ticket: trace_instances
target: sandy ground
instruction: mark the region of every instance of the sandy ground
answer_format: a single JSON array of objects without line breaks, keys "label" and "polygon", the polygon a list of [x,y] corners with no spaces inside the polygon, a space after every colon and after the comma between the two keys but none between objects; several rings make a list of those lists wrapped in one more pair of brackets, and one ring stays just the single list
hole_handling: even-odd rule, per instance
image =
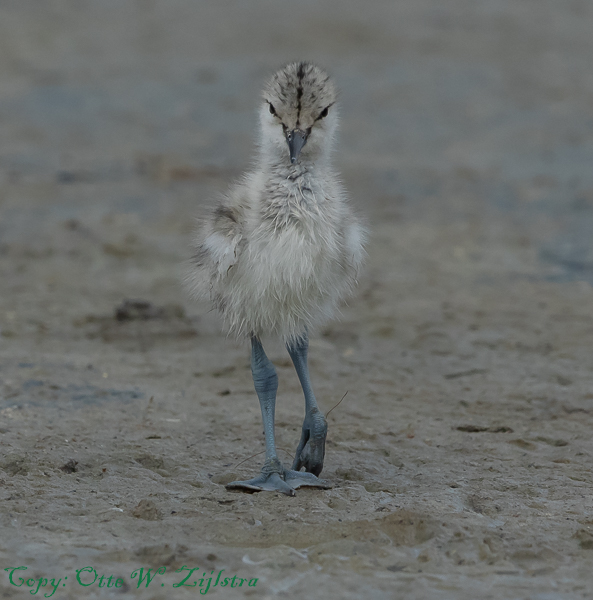
[{"label": "sandy ground", "polygon": [[[237,575],[234,587],[208,589],[218,598],[590,599],[593,582],[592,414],[593,410],[593,168],[593,8],[587,0],[454,0],[250,2],[9,0],[0,6],[0,568],[28,567],[0,580],[3,599],[50,595],[52,582],[35,592],[39,579],[54,579],[54,598],[186,598],[199,593],[202,576]],[[258,472],[263,444],[259,408],[250,377],[247,346],[221,336],[215,316],[190,302],[179,284],[195,215],[251,163],[255,131],[255,109],[262,80],[284,60],[312,58],[330,69],[341,88],[343,126],[336,159],[355,203],[373,230],[367,266],[357,294],[338,321],[316,335],[311,344],[311,369],[321,407],[327,411],[347,392],[345,400],[330,414],[325,476],[335,482],[332,491],[303,490],[295,497],[227,492],[222,483]],[[304,405],[297,379],[281,344],[270,340],[267,346],[281,377],[276,437],[288,462],[298,440]],[[156,307],[151,319],[116,320],[114,311],[126,299],[143,299]],[[90,566],[105,578],[85,587],[76,581],[77,570]],[[164,567],[147,589],[132,572]],[[198,569],[180,590],[183,566]],[[79,575],[86,585],[95,575],[87,570]]]}]

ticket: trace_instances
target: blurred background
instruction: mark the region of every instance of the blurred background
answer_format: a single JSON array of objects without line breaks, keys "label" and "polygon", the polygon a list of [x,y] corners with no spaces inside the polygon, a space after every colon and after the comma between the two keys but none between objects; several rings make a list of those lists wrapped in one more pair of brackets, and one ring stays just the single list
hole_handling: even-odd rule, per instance
[{"label": "blurred background", "polygon": [[[293,4],[272,1],[211,3],[179,0],[7,1],[0,8],[0,237],[3,248],[25,242],[45,249],[52,228],[70,218],[96,222],[111,214],[148,222],[165,218],[180,241],[196,208],[251,164],[255,150],[257,108],[262,81],[284,61],[302,59],[317,61],[334,75],[341,90],[342,132],[335,158],[356,203],[372,219],[403,219],[415,216],[441,224],[449,221],[472,223],[474,251],[493,237],[509,236],[509,244],[530,244],[550,276],[592,278],[593,260],[589,233],[593,224],[593,134],[592,9],[588,0],[553,1],[453,0],[445,5],[434,0],[350,2],[301,0]],[[509,247],[501,247],[499,260],[519,271]],[[100,233],[117,246],[115,231]],[[177,241],[145,240],[152,247]]]}]

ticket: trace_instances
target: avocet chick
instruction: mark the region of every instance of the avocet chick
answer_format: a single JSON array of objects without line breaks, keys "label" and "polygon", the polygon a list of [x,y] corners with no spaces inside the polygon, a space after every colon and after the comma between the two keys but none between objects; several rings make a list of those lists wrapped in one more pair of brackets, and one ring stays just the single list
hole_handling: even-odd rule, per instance
[{"label": "avocet chick", "polygon": [[[209,299],[220,313],[229,332],[251,340],[251,365],[253,378],[261,409],[265,434],[266,458],[260,475],[254,479],[229,483],[226,488],[250,491],[271,490],[293,495],[296,488],[303,486],[329,488],[332,484],[318,477],[323,467],[328,422],[319,408],[311,386],[307,361],[309,330],[324,323],[332,317],[341,301],[351,292],[363,257],[364,230],[348,205],[344,191],[331,164],[330,155],[338,120],[335,86],[323,70],[308,62],[296,62],[283,67],[266,84],[260,109],[261,136],[255,169],[230,190],[201,226],[197,236],[193,267],[188,279],[191,290],[198,296]],[[278,379],[274,366],[266,355],[260,339],[265,333],[283,337],[301,384],[305,400],[305,417],[292,469],[285,468],[276,454],[274,431],[275,406]]]}]

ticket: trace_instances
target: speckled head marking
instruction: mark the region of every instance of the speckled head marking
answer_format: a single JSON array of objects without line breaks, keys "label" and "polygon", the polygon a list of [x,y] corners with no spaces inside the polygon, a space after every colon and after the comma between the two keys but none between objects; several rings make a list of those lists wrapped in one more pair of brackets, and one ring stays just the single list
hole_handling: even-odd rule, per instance
[{"label": "speckled head marking", "polygon": [[305,130],[322,117],[322,113],[336,102],[336,91],[333,83],[325,72],[318,67],[308,62],[296,62],[288,65],[274,74],[265,86],[263,94],[264,99],[270,106],[270,111],[274,111],[288,129],[300,128]]},{"label": "speckled head marking", "polygon": [[281,129],[289,148],[289,157],[294,164],[306,143],[312,146],[310,137],[315,128],[328,130],[322,122],[330,113],[336,101],[336,89],[328,74],[310,62],[296,62],[289,64],[277,72],[267,83],[263,92],[263,98],[267,111],[271,116],[270,125],[277,124]]}]

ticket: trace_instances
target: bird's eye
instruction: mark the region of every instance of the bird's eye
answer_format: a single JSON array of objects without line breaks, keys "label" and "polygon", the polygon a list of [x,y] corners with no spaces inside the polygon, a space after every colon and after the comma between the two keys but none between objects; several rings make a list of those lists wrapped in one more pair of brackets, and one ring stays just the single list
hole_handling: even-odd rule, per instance
[{"label": "bird's eye", "polygon": [[326,117],[328,115],[329,107],[328,105],[322,112],[321,112],[318,118],[318,119],[322,119]]},{"label": "bird's eye", "polygon": [[271,115],[277,116],[276,110],[275,109],[271,103],[269,103],[269,111]]}]

